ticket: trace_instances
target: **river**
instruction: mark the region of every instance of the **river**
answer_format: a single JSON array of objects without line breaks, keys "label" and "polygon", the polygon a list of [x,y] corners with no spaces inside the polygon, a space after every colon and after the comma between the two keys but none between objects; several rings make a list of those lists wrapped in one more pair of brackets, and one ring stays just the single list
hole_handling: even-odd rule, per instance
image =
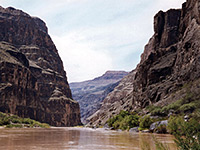
[{"label": "river", "polygon": [[[127,132],[107,131],[103,129],[78,128],[51,128],[47,129],[39,128],[34,128],[28,129],[0,129],[0,150],[97,150],[139,150],[146,145],[149,145],[151,148],[151,150],[155,150],[155,146],[153,141],[152,134],[144,133],[131,133]],[[166,135],[160,134],[153,134],[158,140],[167,144],[170,150],[176,150],[175,145],[173,141],[173,137],[170,135],[164,134]]]}]

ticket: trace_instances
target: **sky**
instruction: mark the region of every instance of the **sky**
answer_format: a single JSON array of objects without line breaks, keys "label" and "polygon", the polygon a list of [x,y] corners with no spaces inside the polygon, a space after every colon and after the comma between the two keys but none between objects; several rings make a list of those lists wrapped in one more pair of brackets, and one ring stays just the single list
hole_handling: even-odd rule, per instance
[{"label": "sky", "polygon": [[186,0],[0,0],[0,5],[3,7],[8,7],[10,6],[22,10],[32,16],[40,17],[46,24],[50,35],[57,48],[64,65],[64,68],[67,73],[68,81],[71,82],[78,82],[92,79],[96,77],[100,76],[109,70],[119,70],[130,71],[134,69],[140,60],[140,56],[153,33],[153,16],[160,10],[166,11],[171,8],[181,8],[182,4]]}]

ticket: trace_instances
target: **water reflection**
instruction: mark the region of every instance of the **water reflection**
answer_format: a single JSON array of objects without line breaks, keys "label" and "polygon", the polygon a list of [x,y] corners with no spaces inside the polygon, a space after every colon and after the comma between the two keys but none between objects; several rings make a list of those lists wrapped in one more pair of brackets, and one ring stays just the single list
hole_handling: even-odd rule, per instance
[{"label": "water reflection", "polygon": [[[150,145],[151,150],[155,150],[155,147],[152,136],[151,134],[140,134],[124,132],[106,131],[102,129],[98,129],[94,130],[95,129],[77,128],[52,128],[48,129],[0,129],[0,149],[11,150],[70,150],[97,150],[95,149],[102,150],[139,150],[146,145]],[[155,135],[157,139],[167,144],[171,150],[176,149],[173,141],[173,137],[169,135]]]}]

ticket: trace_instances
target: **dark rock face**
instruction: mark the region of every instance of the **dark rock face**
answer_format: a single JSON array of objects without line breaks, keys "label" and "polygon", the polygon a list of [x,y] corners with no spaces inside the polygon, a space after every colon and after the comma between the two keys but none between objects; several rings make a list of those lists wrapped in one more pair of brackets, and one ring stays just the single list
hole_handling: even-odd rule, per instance
[{"label": "dark rock face", "polygon": [[154,17],[154,25],[155,37],[155,42],[156,46],[161,47],[168,47],[168,46],[173,44],[177,42],[178,40],[179,33],[178,30],[180,28],[178,28],[180,21],[181,12],[182,11],[178,10],[171,9],[165,13],[161,11]]},{"label": "dark rock face", "polygon": [[72,91],[73,98],[79,102],[81,111],[81,118],[83,123],[86,123],[87,121],[86,119],[98,110],[101,106],[101,104],[104,98],[118,85],[120,80],[129,73],[125,72],[126,71],[107,71],[105,74],[99,77],[92,80],[82,82],[70,83],[70,87]]},{"label": "dark rock face", "polygon": [[[98,112],[100,114],[94,114],[91,120],[91,124],[104,124],[106,119],[108,119],[111,114],[117,112],[112,110],[113,108],[117,108],[116,102],[123,101],[127,104],[125,109],[133,111],[137,109],[146,107],[148,105],[153,104],[163,106],[175,101],[185,96],[186,92],[183,85],[190,83],[196,83],[195,81],[199,80],[200,74],[200,58],[200,4],[199,0],[187,0],[187,2],[182,5],[182,9],[178,9],[176,10],[172,9],[165,12],[160,11],[154,18],[154,30],[155,32],[153,36],[145,47],[143,54],[141,55],[141,59],[140,63],[136,67],[134,75],[129,74],[130,78],[132,78],[132,89],[131,94],[125,96],[119,100],[112,97],[106,97],[101,108]],[[111,112],[109,113],[103,111],[108,103],[111,110]],[[123,89],[117,93],[119,94],[124,92]],[[103,116],[108,116],[105,120]],[[120,109],[124,109],[125,106],[120,108]],[[130,104],[126,102],[131,101]]]},{"label": "dark rock face", "polygon": [[0,7],[0,62],[1,69],[0,72],[0,111],[12,113],[23,117],[27,117],[56,126],[71,126],[80,124],[80,115],[79,104],[72,99],[71,91],[68,84],[65,71],[64,71],[62,62],[58,54],[57,50],[48,33],[47,28],[44,22],[38,18],[34,18],[23,12],[10,7],[5,9]]},{"label": "dark rock face", "polygon": [[[200,42],[199,44],[200,34],[198,21],[199,19],[199,10],[198,6],[200,1],[186,1],[188,2],[183,4],[183,10],[170,10],[166,12],[159,12],[154,18],[155,22],[154,23],[155,34],[153,36],[153,43],[151,47],[147,47],[142,55],[146,55],[146,58],[141,59],[141,61],[138,65],[136,69],[137,71],[135,79],[133,83],[133,95],[132,99],[134,107],[144,107],[150,104],[159,102],[161,105],[161,102],[168,102],[167,97],[168,97],[182,86],[187,83],[198,79],[199,75],[198,69],[199,67],[198,63]],[[162,16],[165,16],[164,19],[158,19]],[[163,23],[158,23],[158,20],[162,20]]]}]

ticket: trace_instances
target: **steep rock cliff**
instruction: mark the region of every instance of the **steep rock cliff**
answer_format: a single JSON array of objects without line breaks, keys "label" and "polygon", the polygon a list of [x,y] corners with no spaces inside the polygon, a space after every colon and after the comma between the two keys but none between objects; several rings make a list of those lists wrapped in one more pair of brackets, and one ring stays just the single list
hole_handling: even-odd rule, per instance
[{"label": "steep rock cliff", "polygon": [[118,114],[121,110],[127,110],[131,105],[131,101],[130,96],[132,96],[133,84],[133,78],[135,75],[135,71],[133,71],[128,74],[128,75],[124,77],[114,89],[114,90],[107,95],[103,101],[99,110],[97,110],[94,114],[87,118],[89,126],[90,125],[103,125],[108,119],[114,115]]},{"label": "steep rock cliff", "polygon": [[17,10],[11,7],[5,9],[0,7],[0,64],[1,68],[0,73],[0,111],[15,114],[23,117],[27,117],[56,126],[71,126],[80,124],[80,115],[79,104],[72,99],[71,91],[68,84],[65,71],[64,71],[62,62],[58,54],[57,50],[48,33],[47,28],[44,22],[38,18],[32,17],[20,10]]},{"label": "steep rock cliff", "polygon": [[[189,83],[191,84],[195,83],[195,88],[198,79],[199,81],[200,73],[199,67],[200,65],[200,0],[186,0],[188,1],[182,4],[182,9],[171,9],[166,12],[161,11],[156,14],[154,18],[154,34],[145,47],[143,54],[141,55],[141,59],[140,63],[136,67],[134,75],[129,74],[131,80],[132,86],[132,90],[129,95],[122,97],[121,101],[127,102],[131,101],[126,106],[126,110],[134,111],[139,108],[143,108],[151,104],[162,106],[167,105],[171,103],[184,97],[186,93],[184,86]],[[109,97],[106,97],[100,110],[90,118],[91,122],[89,123],[94,125],[105,124],[106,120],[112,115],[113,111],[118,105],[114,104],[120,99],[107,96]],[[104,111],[107,103],[109,103],[110,112]],[[124,92],[123,89],[117,93],[119,94]],[[118,109],[120,110],[124,109],[125,106]]]},{"label": "steep rock cliff", "polygon": [[125,72],[126,71],[107,71],[106,73],[101,76],[96,78],[92,80],[82,82],[78,82],[70,83],[70,87],[72,91],[73,99],[77,100],[79,102],[80,106],[81,114],[81,118],[83,123],[87,123],[86,119],[98,110],[101,106],[101,104],[104,98],[118,85],[120,80],[129,73]]}]

